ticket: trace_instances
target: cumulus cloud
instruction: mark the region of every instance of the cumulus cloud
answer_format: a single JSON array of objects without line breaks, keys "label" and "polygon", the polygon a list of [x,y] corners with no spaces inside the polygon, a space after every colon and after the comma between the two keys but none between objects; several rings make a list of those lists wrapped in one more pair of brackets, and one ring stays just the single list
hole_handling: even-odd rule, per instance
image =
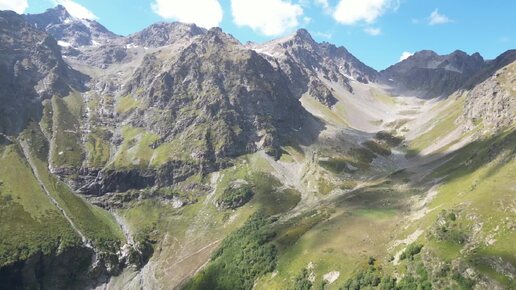
[{"label": "cumulus cloud", "polygon": [[448,23],[453,21],[445,15],[440,13],[439,13],[438,9],[435,9],[430,15],[428,18],[428,21],[429,25],[435,25],[444,24]]},{"label": "cumulus cloud", "polygon": [[399,61],[402,61],[408,58],[414,54],[415,53],[405,51],[403,53],[402,51],[401,57],[400,55]]},{"label": "cumulus cloud", "polygon": [[28,7],[28,0],[0,0],[0,10],[10,10],[14,11],[19,14],[24,13],[24,12]]},{"label": "cumulus cloud", "polygon": [[370,35],[375,36],[377,36],[381,34],[381,30],[380,28],[368,27],[363,30]]},{"label": "cumulus cloud", "polygon": [[384,14],[386,10],[392,7],[395,1],[389,0],[340,0],[335,9],[333,13],[333,16],[336,21],[342,24],[354,24],[360,22],[372,23],[379,17]]},{"label": "cumulus cloud", "polygon": [[223,17],[223,10],[218,0],[155,0],[151,5],[152,10],[161,17],[167,19],[172,19],[187,23],[194,23],[202,27],[209,28],[219,26]]},{"label": "cumulus cloud", "polygon": [[267,36],[281,35],[298,26],[299,24],[298,18],[303,15],[303,8],[298,4],[294,4],[286,0],[262,0],[258,1],[254,0],[231,0],[231,6],[234,23],[239,26],[246,26]]},{"label": "cumulus cloud", "polygon": [[59,4],[65,7],[68,12],[73,16],[78,18],[83,19],[97,20],[98,18],[96,15],[85,7],[78,3],[71,0],[54,0],[55,4]]}]

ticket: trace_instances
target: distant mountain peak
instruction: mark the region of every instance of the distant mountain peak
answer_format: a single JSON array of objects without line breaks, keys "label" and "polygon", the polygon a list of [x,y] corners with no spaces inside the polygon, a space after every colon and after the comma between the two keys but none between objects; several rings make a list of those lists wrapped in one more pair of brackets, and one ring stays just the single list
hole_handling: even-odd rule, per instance
[{"label": "distant mountain peak", "polygon": [[447,95],[463,86],[466,80],[470,78],[482,68],[486,64],[483,58],[478,52],[470,55],[463,51],[458,50],[446,55],[440,55],[431,50],[422,50],[402,61],[393,65],[381,72],[382,78],[386,83],[397,83],[399,90],[413,94],[424,94],[424,97],[434,97]]},{"label": "distant mountain peak", "polygon": [[298,29],[294,34],[295,37],[301,39],[312,42],[314,42],[314,40],[311,35],[306,29],[302,28],[300,29]]},{"label": "distant mountain peak", "polygon": [[169,45],[181,40],[190,39],[197,36],[206,34],[207,30],[194,24],[188,24],[180,22],[161,22],[152,25],[139,32],[129,35],[127,39],[128,43],[133,43],[136,45],[141,45],[147,47],[157,47]]},{"label": "distant mountain peak", "polygon": [[68,12],[65,7],[61,5],[57,5],[56,7],[47,9],[45,12],[38,14],[28,14],[24,15],[26,21],[33,25],[33,26],[50,34],[61,44],[65,46],[71,46],[76,47],[98,45],[103,44],[114,38],[118,38],[118,36],[94,20],[76,18]]}]

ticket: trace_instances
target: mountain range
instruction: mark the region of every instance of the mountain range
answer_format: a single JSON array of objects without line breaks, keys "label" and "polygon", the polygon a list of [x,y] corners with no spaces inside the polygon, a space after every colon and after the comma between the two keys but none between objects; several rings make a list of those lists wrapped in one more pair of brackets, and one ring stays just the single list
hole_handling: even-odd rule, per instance
[{"label": "mountain range", "polygon": [[206,29],[183,23],[157,23],[129,36],[116,35],[94,20],[79,19],[70,15],[62,5],[40,14],[19,15],[9,10],[0,12],[0,289],[513,289],[516,285],[516,175],[516,50],[510,50],[492,60],[458,50],[444,56],[425,49],[381,71],[368,67],[345,48],[314,40],[305,28],[288,36],[263,43],[242,43],[219,28]]}]

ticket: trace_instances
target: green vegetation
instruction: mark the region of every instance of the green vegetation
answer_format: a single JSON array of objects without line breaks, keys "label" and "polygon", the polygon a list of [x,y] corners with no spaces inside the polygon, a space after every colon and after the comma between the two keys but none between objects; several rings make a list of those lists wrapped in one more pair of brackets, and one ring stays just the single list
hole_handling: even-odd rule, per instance
[{"label": "green vegetation", "polygon": [[351,162],[347,159],[341,158],[330,158],[327,160],[323,160],[319,161],[319,165],[320,165],[327,170],[333,173],[340,173],[346,170],[350,170],[348,168],[348,163]]},{"label": "green vegetation", "polygon": [[422,248],[423,248],[423,245],[414,243],[409,245],[408,245],[404,252],[400,255],[400,260],[408,259],[411,260],[415,257],[414,256],[420,253]]},{"label": "green vegetation", "polygon": [[383,272],[380,268],[375,266],[373,261],[373,263],[368,263],[367,268],[358,270],[355,274],[346,281],[341,289],[345,290],[368,289],[396,289],[396,279],[391,277]]},{"label": "green vegetation", "polygon": [[370,163],[376,158],[376,155],[370,150],[366,148],[351,148],[348,153],[351,156],[352,160],[352,165],[355,167],[362,169],[367,169],[370,167]]},{"label": "green vegetation", "polygon": [[392,96],[382,91],[375,89],[371,89],[370,91],[373,97],[382,103],[386,104],[387,105],[395,105],[396,103],[396,99]]},{"label": "green vegetation", "polygon": [[0,267],[20,260],[24,260],[39,252],[47,255],[55,252],[59,249],[63,249],[80,244],[80,239],[64,217],[50,201],[39,185],[32,173],[30,167],[23,159],[22,155],[16,145],[0,147],[0,164],[9,164],[9,166],[0,166],[0,221]]},{"label": "green vegetation", "polygon": [[300,194],[296,190],[289,188],[283,188],[281,182],[271,174],[259,171],[262,166],[265,172],[267,168],[265,164],[261,164],[261,160],[250,159],[246,164],[242,164],[226,170],[224,175],[218,184],[216,194],[219,200],[224,199],[226,194],[233,192],[232,186],[236,183],[246,182],[248,186],[244,186],[243,191],[237,191],[236,194],[246,194],[245,192],[251,189],[253,194],[252,200],[247,204],[251,206],[257,206],[259,210],[263,211],[268,215],[273,215],[285,212],[294,207],[300,201]]},{"label": "green vegetation", "polygon": [[50,162],[53,167],[79,167],[82,165],[83,155],[83,151],[81,146],[79,137],[80,131],[80,126],[78,120],[71,112],[66,102],[62,99],[58,97],[53,97],[52,100],[53,113],[52,128],[53,136],[51,144],[51,157]]},{"label": "green vegetation", "polygon": [[88,167],[99,168],[104,166],[109,161],[110,155],[110,145],[108,141],[110,136],[110,132],[105,129],[97,128],[92,130],[90,134],[86,135],[85,147],[86,151],[86,162]]},{"label": "green vegetation", "polygon": [[375,140],[369,140],[364,142],[361,144],[373,152],[379,155],[386,156],[387,156],[391,155],[391,151],[389,147],[385,144],[383,142],[379,142]]},{"label": "green vegetation", "polygon": [[104,210],[90,204],[82,198],[73,193],[66,184],[61,181],[48,171],[48,166],[41,148],[45,143],[41,132],[32,124],[29,128],[22,133],[22,138],[28,144],[32,160],[35,166],[34,170],[36,170],[44,186],[63,209],[78,228],[92,243],[100,249],[111,251],[117,251],[124,237],[122,231],[112,216]]},{"label": "green vegetation", "polygon": [[[337,174],[345,172],[348,173],[352,173],[358,169],[365,170],[370,168],[370,163],[376,158],[376,154],[373,150],[377,150],[379,152],[385,153],[383,149],[376,145],[374,147],[372,151],[370,148],[364,147],[354,148],[356,147],[350,148],[346,154],[321,160],[318,162],[320,166],[333,173]],[[367,141],[364,145],[369,145]]]},{"label": "green vegetation", "polygon": [[460,97],[452,103],[446,107],[443,111],[438,113],[437,119],[433,119],[430,121],[432,125],[429,130],[419,136],[415,139],[410,142],[409,147],[409,151],[408,155],[412,156],[417,154],[438,140],[444,137],[451,132],[456,128],[455,121],[462,115],[465,97]]},{"label": "green vegetation", "polygon": [[335,187],[334,186],[330,181],[325,178],[320,178],[318,181],[318,193],[322,195],[326,195],[330,193]]},{"label": "green vegetation", "polygon": [[215,253],[210,264],[193,278],[183,289],[251,289],[256,278],[274,270],[276,263],[277,248],[271,241],[275,234],[269,227],[271,220],[262,213],[256,213],[245,223],[243,227],[228,236],[221,244],[219,248]]},{"label": "green vegetation", "polygon": [[452,211],[449,212],[445,210],[442,210],[431,231],[430,238],[435,238],[439,241],[451,242],[459,245],[463,245],[467,241],[468,237],[467,232],[469,231],[466,227],[461,221],[457,220],[457,215]]},{"label": "green vegetation", "polygon": [[224,192],[220,198],[218,199],[217,204],[225,208],[229,208],[233,209],[241,206],[248,202],[252,198],[254,194],[252,186],[246,183],[237,183],[233,184],[224,190]]},{"label": "green vegetation", "polygon": [[350,179],[344,179],[346,180],[341,180],[339,184],[339,188],[343,190],[350,190],[355,188],[358,184],[358,182],[354,180]]},{"label": "green vegetation", "polygon": [[395,136],[389,132],[384,131],[380,131],[375,134],[375,139],[381,141],[385,142],[388,146],[393,147],[395,147],[401,144],[402,141],[403,143],[403,138],[401,137]]},{"label": "green vegetation", "polygon": [[308,269],[304,268],[300,274],[295,278],[294,283],[293,290],[308,290],[312,288],[312,283],[309,279],[309,273]]},{"label": "green vegetation", "polygon": [[80,119],[82,117],[83,109],[83,100],[81,94],[75,91],[70,94],[70,95],[63,98],[63,99],[66,104],[68,110],[76,119]]},{"label": "green vegetation", "polygon": [[116,109],[115,109],[117,113],[124,114],[129,112],[137,108],[141,105],[141,102],[135,98],[131,96],[125,96],[123,97],[119,97],[116,101]]}]

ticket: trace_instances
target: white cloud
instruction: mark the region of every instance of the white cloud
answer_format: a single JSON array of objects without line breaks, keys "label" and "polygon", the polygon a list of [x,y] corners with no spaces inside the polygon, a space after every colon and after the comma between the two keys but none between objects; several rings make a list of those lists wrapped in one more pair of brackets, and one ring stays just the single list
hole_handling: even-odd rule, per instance
[{"label": "white cloud", "polygon": [[167,19],[172,19],[187,23],[194,23],[202,27],[209,28],[219,26],[223,17],[223,10],[218,0],[155,0],[151,5],[153,11],[161,17]]},{"label": "white cloud", "polygon": [[405,51],[403,53],[402,51],[401,57],[400,55],[399,61],[402,61],[408,58],[414,54],[415,53]]},{"label": "white cloud", "polygon": [[324,8],[328,8],[329,7],[329,3],[328,0],[314,0],[314,2],[318,5],[319,5]]},{"label": "white cloud", "polygon": [[325,13],[330,14],[331,14],[332,10],[328,1],[329,0],[312,0],[314,1],[316,5],[321,7]]},{"label": "white cloud", "polygon": [[379,17],[388,9],[393,6],[394,2],[390,0],[340,0],[335,9],[333,16],[336,21],[342,24],[354,24],[363,21],[367,23],[372,23]]},{"label": "white cloud", "polygon": [[303,16],[303,8],[298,4],[293,4],[289,1],[285,0],[231,0],[231,6],[234,23],[239,26],[247,26],[256,31],[268,36],[280,35],[285,33],[298,26],[299,24],[298,17]]},{"label": "white cloud", "polygon": [[318,31],[313,34],[316,36],[318,36],[323,38],[330,39],[334,36],[333,35],[331,32],[322,32]]},{"label": "white cloud", "polygon": [[364,29],[365,32],[373,36],[377,36],[381,34],[381,30],[380,28],[368,27]]},{"label": "white cloud", "polygon": [[78,3],[71,0],[54,0],[55,3],[64,6],[69,13],[73,16],[77,18],[84,19],[97,20],[98,18],[96,15],[85,7]]},{"label": "white cloud", "polygon": [[19,14],[22,14],[28,7],[28,0],[0,0],[0,10],[10,10],[14,11]]},{"label": "white cloud", "polygon": [[429,24],[430,25],[446,24],[447,23],[452,22],[452,20],[445,15],[439,13],[438,9],[435,9],[430,15],[428,18]]}]

